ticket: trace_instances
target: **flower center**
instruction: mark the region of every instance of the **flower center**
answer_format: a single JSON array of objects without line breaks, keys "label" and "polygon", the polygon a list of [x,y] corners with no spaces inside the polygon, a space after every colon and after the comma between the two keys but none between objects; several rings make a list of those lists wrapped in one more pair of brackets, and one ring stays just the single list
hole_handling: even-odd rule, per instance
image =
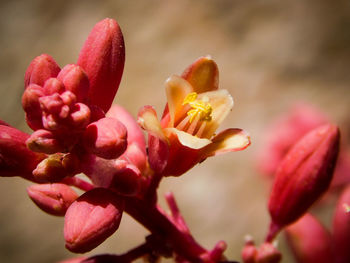
[{"label": "flower center", "polygon": [[203,100],[198,100],[197,97],[198,96],[196,92],[193,92],[188,94],[185,98],[183,102],[183,105],[189,104],[190,105],[192,109],[190,109],[187,113],[187,114],[190,118],[189,120],[190,124],[198,115],[201,121],[210,121],[212,118],[211,114],[212,112],[212,107],[208,101],[208,98],[206,97],[205,96]]}]

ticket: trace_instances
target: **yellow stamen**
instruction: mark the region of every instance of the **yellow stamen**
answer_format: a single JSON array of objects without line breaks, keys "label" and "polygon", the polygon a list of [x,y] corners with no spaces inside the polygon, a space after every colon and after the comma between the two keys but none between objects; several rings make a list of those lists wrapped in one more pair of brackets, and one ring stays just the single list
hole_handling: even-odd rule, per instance
[{"label": "yellow stamen", "polygon": [[192,109],[187,112],[187,115],[190,116],[189,122],[191,123],[196,116],[199,116],[201,121],[209,121],[211,120],[212,106],[208,102],[201,100],[197,100],[197,92],[193,92],[188,94],[185,98],[183,102],[183,105],[189,104],[190,105]]}]

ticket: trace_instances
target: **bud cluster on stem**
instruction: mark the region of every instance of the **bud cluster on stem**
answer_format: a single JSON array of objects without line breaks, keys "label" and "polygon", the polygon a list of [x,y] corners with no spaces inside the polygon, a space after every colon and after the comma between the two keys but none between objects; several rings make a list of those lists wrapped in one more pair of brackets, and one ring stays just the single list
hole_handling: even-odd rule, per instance
[{"label": "bud cluster on stem", "polygon": [[[162,258],[172,258],[179,263],[231,263],[224,254],[228,244],[220,239],[212,249],[207,249],[196,241],[183,217],[172,193],[165,194],[165,199],[170,212],[165,212],[158,203],[157,189],[164,178],[172,176],[179,177],[206,159],[220,154],[244,150],[250,145],[250,135],[240,128],[229,128],[217,133],[218,128],[233,108],[234,101],[228,90],[219,89],[219,71],[216,62],[209,56],[200,57],[185,69],[182,74],[170,76],[165,82],[166,103],[160,119],[152,106],[146,105],[141,108],[136,119],[123,107],[112,104],[122,78],[125,59],[125,50],[123,37],[120,27],[114,19],[106,18],[95,25],[82,48],[77,63],[60,67],[50,55],[43,54],[35,58],[30,64],[25,74],[25,87],[22,100],[28,126],[33,130],[32,134],[23,133],[0,120],[0,176],[18,176],[36,183],[27,188],[28,197],[42,210],[51,215],[64,217],[64,230],[65,248],[74,253],[86,253],[97,247],[118,230],[123,213],[127,213],[146,228],[150,233],[142,244],[123,254],[105,254],[69,259],[61,263],[85,263],[130,262],[141,258],[153,263]],[[291,245],[304,263],[336,259],[338,263],[348,262],[350,258],[347,248],[344,244],[349,242],[349,222],[350,201],[348,188],[343,194],[336,209],[332,236],[327,232],[318,221],[308,214],[302,217],[313,203],[327,190],[330,185],[339,150],[339,128],[326,122],[306,135],[289,150],[276,171],[268,206],[271,217],[271,224],[265,240],[258,248],[249,237],[242,251],[242,258],[245,263],[279,263],[282,256],[273,241],[278,233],[285,228]],[[318,253],[308,253],[317,246],[323,250]],[[311,242],[310,236],[318,236],[319,242]],[[79,195],[72,187],[84,192]],[[149,139],[145,140],[144,131]],[[299,219],[296,225],[290,225]]]}]

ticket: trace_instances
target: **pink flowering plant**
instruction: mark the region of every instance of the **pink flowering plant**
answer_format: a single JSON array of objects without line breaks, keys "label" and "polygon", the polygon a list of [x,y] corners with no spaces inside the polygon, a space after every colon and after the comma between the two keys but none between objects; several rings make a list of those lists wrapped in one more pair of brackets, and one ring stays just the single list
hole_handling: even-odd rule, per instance
[{"label": "pink flowering plant", "polygon": [[[51,215],[64,216],[64,236],[66,248],[75,253],[85,253],[97,247],[118,230],[123,213],[127,213],[146,228],[150,233],[142,244],[122,254],[106,254],[69,259],[63,262],[87,263],[130,262],[143,257],[149,262],[154,262],[162,257],[172,258],[176,263],[205,262],[209,263],[230,262],[224,254],[227,244],[221,240],[211,249],[206,249],[195,240],[182,215],[173,194],[169,193],[164,196],[171,213],[166,213],[158,204],[157,190],[162,178],[172,176],[179,177],[206,158],[228,152],[243,150],[250,145],[250,136],[242,129],[230,128],[217,133],[220,124],[232,110],[233,99],[227,90],[219,89],[217,65],[210,56],[201,57],[187,67],[181,75],[172,75],[165,82],[166,103],[161,117],[157,117],[156,110],[151,106],[144,106],[140,110],[136,121],[122,106],[112,104],[122,77],[125,58],[124,39],[120,28],[115,20],[106,18],[95,25],[81,50],[77,63],[66,65],[61,69],[51,56],[44,54],[37,57],[31,62],[25,74],[25,88],[22,98],[22,104],[28,125],[33,131],[32,135],[22,132],[2,121],[0,123],[0,175],[8,177],[18,176],[36,183],[27,189],[28,195],[39,208]],[[247,239],[242,251],[242,259],[245,263],[280,262],[282,256],[273,243],[277,234],[307,213],[309,208],[327,189],[331,182],[339,150],[339,128],[322,120],[309,125],[313,130],[297,143],[290,146],[288,154],[284,158],[279,151],[264,165],[276,174],[268,206],[271,217],[271,223],[264,243],[258,249],[251,238]],[[345,192],[338,209],[335,220],[335,242],[341,251],[349,256],[343,243],[350,236],[342,232],[348,230],[349,216],[341,213],[345,206],[349,213],[349,193]],[[303,237],[303,225],[315,225],[312,229],[324,241],[325,253],[331,253],[327,241],[330,237],[308,213],[305,222],[299,227],[287,228],[291,241],[299,232]],[[313,245],[306,235],[297,251],[306,251]],[[72,187],[80,189],[84,192],[79,196]]]}]

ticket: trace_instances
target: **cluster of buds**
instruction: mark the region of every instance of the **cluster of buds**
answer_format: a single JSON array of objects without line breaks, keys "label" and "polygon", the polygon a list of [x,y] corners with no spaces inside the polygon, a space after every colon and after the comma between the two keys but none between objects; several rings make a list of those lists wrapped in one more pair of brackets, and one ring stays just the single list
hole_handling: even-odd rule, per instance
[{"label": "cluster of buds", "polygon": [[[173,75],[165,83],[167,101],[162,118],[158,120],[156,112],[150,105],[141,109],[136,120],[120,105],[111,105],[120,83],[124,66],[125,54],[123,36],[117,22],[112,19],[105,19],[95,25],[81,50],[77,63],[60,68],[51,56],[44,54],[34,59],[30,64],[25,75],[25,90],[21,99],[27,123],[34,132],[30,134],[23,133],[4,122],[0,121],[0,176],[18,176],[37,183],[27,188],[28,195],[38,207],[48,214],[64,217],[64,236],[67,249],[75,253],[85,253],[95,248],[116,232],[121,222],[122,215],[125,211],[151,232],[143,244],[121,255],[107,254],[70,259],[65,262],[130,262],[144,256],[151,262],[161,257],[173,257],[176,262],[229,262],[224,255],[226,243],[220,240],[213,249],[207,250],[195,240],[181,214],[172,193],[165,195],[171,213],[165,213],[158,205],[157,189],[161,180],[168,176],[181,176],[195,165],[209,157],[226,152],[243,150],[251,144],[247,133],[234,127],[216,134],[219,125],[233,108],[233,100],[228,91],[219,89],[217,65],[210,56],[202,57],[193,63],[179,76]],[[79,196],[72,186],[85,192]],[[147,130],[148,138],[147,144],[142,129]],[[75,176],[81,173],[85,174],[86,178]]]}]

